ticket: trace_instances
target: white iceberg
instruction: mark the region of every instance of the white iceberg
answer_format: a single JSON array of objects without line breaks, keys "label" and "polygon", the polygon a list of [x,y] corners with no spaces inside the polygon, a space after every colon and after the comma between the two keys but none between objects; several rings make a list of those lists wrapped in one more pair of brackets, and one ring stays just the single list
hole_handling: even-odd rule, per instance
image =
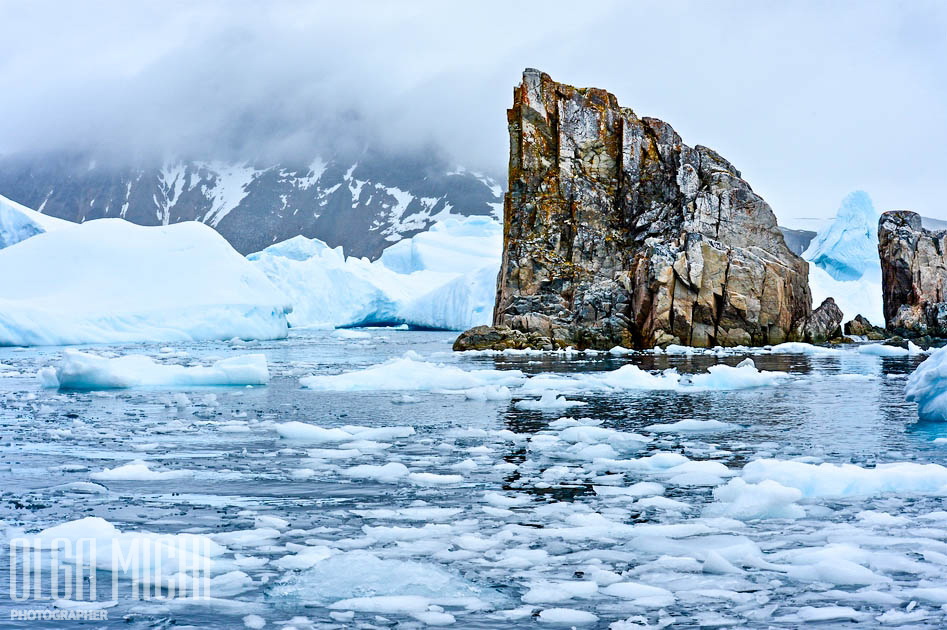
[{"label": "white iceberg", "polygon": [[145,228],[120,219],[100,219],[41,234],[0,251],[0,345],[44,345],[149,341],[180,341],[240,338],[271,339],[287,336],[287,298],[257,269],[245,260],[213,229],[196,221]]},{"label": "white iceberg", "polygon": [[881,276],[877,232],[879,216],[867,194],[862,191],[855,191],[845,198],[834,220],[820,231],[803,254],[803,258],[810,262],[809,280],[814,305],[819,305],[826,297],[833,297],[845,316],[846,321],[861,313],[877,326],[883,323]]},{"label": "white iceberg", "polygon": [[907,400],[918,403],[918,416],[923,420],[947,421],[947,348],[941,348],[936,350],[923,362],[916,369],[910,376],[907,382],[905,390]]},{"label": "white iceberg", "polygon": [[217,361],[208,367],[159,364],[145,355],[131,355],[115,358],[108,358],[73,350],[65,350],[59,365],[41,369],[39,375],[45,386],[81,390],[126,388],[148,386],[208,386],[263,385],[270,381],[266,358],[263,354],[253,354],[233,357]]},{"label": "white iceberg", "polygon": [[489,217],[472,217],[465,219],[449,219],[435,224],[430,230],[399,242],[386,249],[378,261],[346,257],[341,247],[331,248],[321,241],[298,236],[249,255],[248,259],[288,296],[293,308],[288,320],[293,327],[344,327],[405,324],[422,328],[457,330],[491,322],[502,244],[502,229],[498,222]]},{"label": "white iceberg", "polygon": [[525,377],[520,370],[497,370],[487,369],[467,371],[457,367],[420,361],[409,355],[366,368],[335,375],[317,375],[301,378],[300,383],[304,388],[326,391],[426,391],[451,390],[460,391],[487,386],[506,386],[520,383]]},{"label": "white iceberg", "polygon": [[68,221],[45,215],[4,197],[0,195],[0,249],[6,248],[36,235],[77,225]]},{"label": "white iceberg", "polygon": [[491,217],[475,216],[464,219],[451,218],[434,224],[431,229],[399,242],[385,249],[379,260],[382,265],[398,273],[409,274],[417,271],[432,270],[454,273],[464,273],[482,266],[487,262],[494,262],[498,267],[502,246],[502,225]]},{"label": "white iceberg", "polygon": [[877,227],[880,214],[874,208],[869,196],[864,191],[855,191],[845,197],[833,221],[815,237],[803,255],[805,259],[827,271],[832,278],[841,281],[850,281],[860,279],[866,271],[880,266],[877,247],[878,243]]}]

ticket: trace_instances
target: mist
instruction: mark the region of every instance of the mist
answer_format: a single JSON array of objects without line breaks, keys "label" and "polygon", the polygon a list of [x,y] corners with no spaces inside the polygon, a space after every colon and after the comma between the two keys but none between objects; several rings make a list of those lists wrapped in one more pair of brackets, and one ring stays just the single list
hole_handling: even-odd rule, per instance
[{"label": "mist", "polygon": [[689,145],[709,145],[735,164],[786,225],[805,227],[807,218],[831,216],[846,193],[859,188],[870,192],[878,209],[911,209],[936,218],[947,218],[941,193],[947,136],[947,8],[939,2],[697,2],[581,3],[299,2],[0,2],[0,86],[0,153],[82,151],[110,160],[219,159],[264,162],[308,160],[322,152],[370,146],[396,152],[439,151],[456,164],[504,177],[508,146],[505,111],[524,67],[538,67],[560,82],[606,88],[638,113],[670,122]]}]

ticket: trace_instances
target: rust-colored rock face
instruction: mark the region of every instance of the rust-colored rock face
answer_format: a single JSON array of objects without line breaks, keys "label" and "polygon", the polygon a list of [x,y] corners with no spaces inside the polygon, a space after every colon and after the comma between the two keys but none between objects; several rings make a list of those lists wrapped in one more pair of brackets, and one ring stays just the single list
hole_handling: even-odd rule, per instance
[{"label": "rust-colored rock face", "polygon": [[508,112],[510,143],[509,191],[505,199],[505,237],[493,324],[544,336],[555,346],[606,348],[616,345],[647,347],[671,342],[699,346],[777,343],[802,338],[811,307],[807,263],[787,249],[770,207],[755,193],[731,164],[708,147],[688,147],[668,123],[652,118],[639,118],[631,109],[619,107],[616,97],[602,89],[580,89],[554,82],[548,75],[528,68],[514,94],[514,105]]},{"label": "rust-colored rock face", "polygon": [[907,211],[884,212],[879,221],[879,250],[882,272],[883,306],[888,332],[904,336],[930,336],[947,337],[947,230],[935,231],[923,229],[920,215]]}]

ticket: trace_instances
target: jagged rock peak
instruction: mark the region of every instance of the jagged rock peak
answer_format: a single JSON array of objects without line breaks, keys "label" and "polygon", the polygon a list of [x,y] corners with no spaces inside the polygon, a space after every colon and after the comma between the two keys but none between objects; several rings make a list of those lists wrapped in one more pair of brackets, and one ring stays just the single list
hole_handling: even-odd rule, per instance
[{"label": "jagged rock peak", "polygon": [[911,211],[890,211],[881,215],[878,228],[879,242],[878,247],[882,271],[883,306],[887,330],[891,333],[906,337],[936,336],[947,337],[947,230],[934,231],[923,228],[921,216]]},{"label": "jagged rock peak", "polygon": [[708,147],[686,145],[670,125],[656,118],[640,117],[631,109],[620,107],[616,96],[600,88],[578,88],[555,82],[546,74],[529,68],[514,91],[514,105],[508,112],[510,140],[509,190],[504,199],[505,233],[494,325],[543,336],[547,345],[604,348],[619,345],[643,347],[674,342],[700,346],[774,343],[803,338],[811,307],[807,263],[787,248],[771,208],[755,193],[732,164]]}]

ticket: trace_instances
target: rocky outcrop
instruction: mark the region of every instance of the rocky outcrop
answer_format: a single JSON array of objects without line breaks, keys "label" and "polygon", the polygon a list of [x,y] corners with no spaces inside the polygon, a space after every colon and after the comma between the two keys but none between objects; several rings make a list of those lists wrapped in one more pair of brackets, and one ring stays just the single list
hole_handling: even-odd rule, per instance
[{"label": "rocky outcrop", "polygon": [[542,336],[550,345],[601,348],[614,346],[647,347],[671,342],[699,346],[778,343],[802,338],[811,307],[807,263],[788,250],[770,206],[751,189],[734,166],[708,147],[685,145],[672,127],[659,119],[638,117],[631,109],[620,107],[614,95],[597,88],[580,89],[554,82],[549,76],[528,68],[514,94],[514,105],[508,112],[510,139],[509,191],[505,197],[504,248],[493,324]]},{"label": "rocky outcrop", "polygon": [[453,350],[457,351],[478,350],[536,349],[541,350],[551,350],[555,349],[550,339],[536,333],[526,333],[504,326],[493,327],[484,325],[471,328],[460,335],[453,344]]},{"label": "rocky outcrop", "polygon": [[850,321],[845,323],[844,328],[844,333],[847,337],[853,335],[866,337],[871,340],[879,340],[885,338],[885,331],[882,327],[875,326],[866,318],[859,314],[855,318]]},{"label": "rocky outcrop", "polygon": [[926,336],[947,337],[947,230],[933,231],[925,229],[918,214],[907,211],[893,211],[882,214],[879,223],[879,251],[882,273],[883,305],[887,332],[905,337],[921,337]]},{"label": "rocky outcrop", "polygon": [[841,336],[842,331],[840,325],[844,315],[832,297],[825,299],[819,307],[812,312],[804,327],[805,340],[811,343],[821,343]]},{"label": "rocky outcrop", "polygon": [[806,230],[799,230],[782,227],[778,227],[784,238],[787,247],[794,253],[801,256],[806,250],[817,235],[817,232]]}]

